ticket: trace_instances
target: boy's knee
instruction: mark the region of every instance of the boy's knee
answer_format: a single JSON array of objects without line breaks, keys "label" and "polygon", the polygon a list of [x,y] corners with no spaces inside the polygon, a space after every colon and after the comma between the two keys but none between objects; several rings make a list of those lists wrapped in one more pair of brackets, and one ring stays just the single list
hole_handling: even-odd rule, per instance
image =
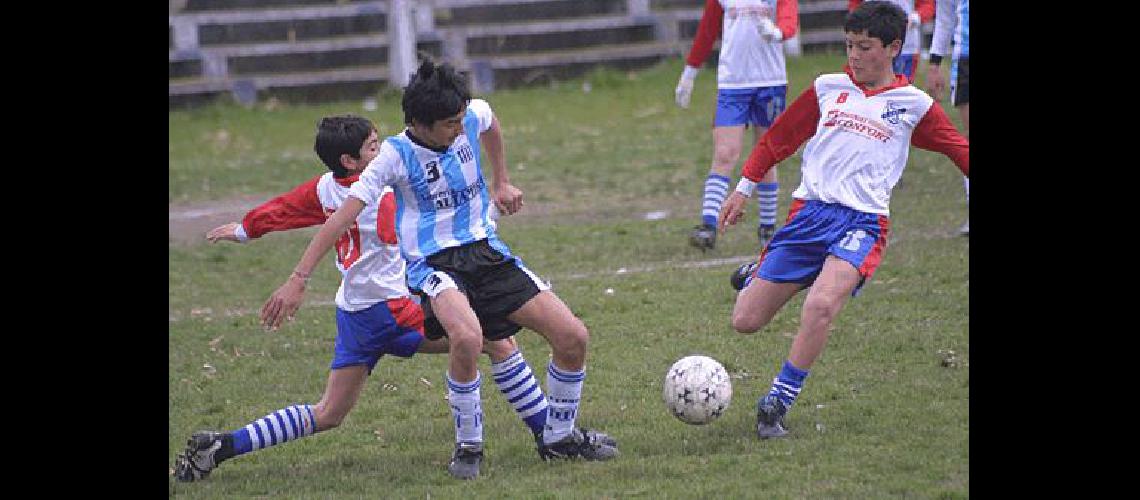
[{"label": "boy's knee", "polygon": [[576,359],[583,359],[587,350],[589,339],[589,332],[583,323],[579,320],[575,318],[572,324],[560,332],[555,343],[552,347],[558,351],[564,356]]},{"label": "boy's knee", "polygon": [[745,313],[741,312],[742,313],[734,313],[732,319],[732,327],[736,332],[744,334],[750,334],[760,330],[764,326],[764,322]]}]

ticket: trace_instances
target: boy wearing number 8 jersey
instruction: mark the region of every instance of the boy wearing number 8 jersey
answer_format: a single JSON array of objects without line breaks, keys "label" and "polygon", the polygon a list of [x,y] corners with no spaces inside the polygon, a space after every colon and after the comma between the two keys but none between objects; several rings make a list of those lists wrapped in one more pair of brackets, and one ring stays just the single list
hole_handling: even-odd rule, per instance
[{"label": "boy wearing number 8 jersey", "polygon": [[732,327],[740,333],[753,333],[764,327],[793,295],[810,286],[802,307],[801,322],[788,357],[767,394],[758,400],[756,432],[761,439],[786,436],[783,417],[797,398],[810,367],[826,345],[829,328],[849,296],[854,295],[877,268],[887,241],[890,194],[905,166],[910,145],[947,155],[967,177],[969,173],[969,146],[936,102],[891,69],[904,39],[908,16],[898,6],[882,0],[862,3],[848,17],[844,26],[848,61],[845,73],[820,75],[773,124],[745,162],[742,179],[721,210],[720,230],[739,221],[744,203],[762,176],[774,164],[792,155],[804,143],[801,184],[794,192],[786,224],[775,234],[747,278],[733,308]]}]

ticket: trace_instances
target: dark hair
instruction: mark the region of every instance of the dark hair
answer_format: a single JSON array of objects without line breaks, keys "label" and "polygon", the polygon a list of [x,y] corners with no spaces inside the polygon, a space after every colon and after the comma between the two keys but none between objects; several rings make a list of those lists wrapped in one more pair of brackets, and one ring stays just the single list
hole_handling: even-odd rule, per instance
[{"label": "dark hair", "polygon": [[878,38],[885,46],[897,39],[901,44],[905,42],[907,19],[907,15],[902,8],[890,2],[874,0],[862,3],[853,11],[849,13],[844,24],[844,32],[859,33],[867,31],[869,37]]},{"label": "dark hair", "polygon": [[454,116],[463,109],[471,98],[466,82],[449,64],[436,65],[429,60],[424,60],[405,88],[402,100],[405,124],[411,125],[414,120],[425,126],[432,126],[436,121]]},{"label": "dark hair", "polygon": [[333,172],[335,177],[341,178],[346,176],[348,172],[341,164],[340,160],[341,154],[348,154],[352,157],[359,160],[362,147],[375,128],[368,119],[350,114],[322,118],[318,124],[314,146],[314,150],[326,166]]}]

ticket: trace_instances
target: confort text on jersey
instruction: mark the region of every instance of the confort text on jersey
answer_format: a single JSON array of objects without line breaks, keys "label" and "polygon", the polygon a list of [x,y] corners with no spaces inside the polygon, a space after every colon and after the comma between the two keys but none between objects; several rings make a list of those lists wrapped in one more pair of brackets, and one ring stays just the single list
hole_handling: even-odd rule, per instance
[{"label": "confort text on jersey", "polygon": [[823,123],[823,127],[838,127],[842,130],[847,131],[854,132],[885,143],[892,137],[891,131],[886,127],[871,120],[865,117],[837,110],[832,110],[828,112],[827,122]]}]

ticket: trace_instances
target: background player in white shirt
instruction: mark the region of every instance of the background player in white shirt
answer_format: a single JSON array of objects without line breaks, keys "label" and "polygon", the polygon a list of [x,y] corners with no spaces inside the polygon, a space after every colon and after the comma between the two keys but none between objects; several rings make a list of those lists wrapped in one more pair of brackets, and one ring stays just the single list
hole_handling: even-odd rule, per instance
[{"label": "background player in white shirt", "polygon": [[[701,221],[690,234],[690,243],[703,250],[715,248],[717,218],[722,203],[729,190],[730,177],[741,154],[741,144],[746,126],[752,126],[756,141],[785,108],[787,91],[786,67],[782,41],[795,35],[798,28],[798,4],[796,0],[707,0],[686,64],[675,91],[676,104],[686,109],[690,101],[693,84],[701,66],[708,57],[717,38],[721,39],[717,73],[718,88],[716,109],[713,122],[714,154],[704,188]],[[778,199],[778,182],[774,168],[767,172],[758,188],[759,216],[757,233],[762,247],[774,232]]]},{"label": "background player in white shirt", "polygon": [[[926,78],[927,89],[935,98],[941,100],[946,84],[941,68],[941,60],[950,50],[950,41],[954,41],[950,73],[950,92],[951,102],[958,110],[964,126],[966,136],[969,137],[969,0],[937,0],[937,14],[935,18],[935,31],[930,52]],[[969,177],[964,177],[963,181],[966,195],[967,209],[969,201]],[[969,220],[959,230],[963,236],[969,236]]]},{"label": "background player in white shirt", "polygon": [[[509,325],[520,325],[542,334],[552,347],[553,355],[547,371],[548,416],[543,435],[535,437],[538,453],[542,459],[579,457],[589,460],[606,460],[617,456],[616,442],[607,436],[575,426],[584,378],[588,330],[563,302],[498,239],[488,214],[492,203],[506,216],[523,208],[522,192],[509,182],[500,127],[487,102],[471,98],[464,81],[450,66],[424,61],[405,89],[402,103],[407,129],[386,139],[345,200],[312,240],[294,272],[306,276],[365,207],[376,206],[388,186],[396,194],[396,225],[401,253],[408,263],[408,287],[422,296],[426,316],[439,322],[449,337],[448,397],[456,428],[456,447],[448,468],[453,477],[470,480],[478,476],[483,453],[480,375],[475,362],[484,342],[514,335]],[[303,289],[292,278],[274,292],[261,311],[262,323],[273,328],[295,311],[303,299]],[[481,171],[481,150],[485,144],[492,167],[493,201]]]},{"label": "background player in white shirt", "polygon": [[887,242],[890,194],[905,168],[910,145],[946,154],[966,176],[969,172],[969,146],[934,100],[892,71],[892,60],[898,54],[908,18],[900,8],[888,2],[870,0],[848,15],[845,25],[848,64],[845,73],[821,75],[794,101],[756,146],[744,166],[742,179],[722,208],[720,230],[739,221],[745,201],[768,168],[793,154],[804,141],[801,185],[795,190],[787,221],[760,254],[759,263],[737,297],[732,316],[733,328],[742,333],[753,333],[766,326],[792,296],[810,286],[802,306],[800,326],[783,367],[757,405],[757,434],[761,439],[785,436],[784,416],[797,398],[809,369],[826,345],[830,326],[847,300],[870,278],[880,262]]},{"label": "background player in white shirt", "polygon": [[[178,481],[192,481],[205,478],[222,460],[337,427],[355,405],[367,379],[379,358],[386,354],[409,357],[414,353],[445,353],[449,350],[438,323],[428,325],[430,340],[425,340],[423,314],[418,304],[410,300],[404,281],[405,262],[398,252],[394,223],[395,205],[393,194],[388,190],[375,210],[364,212],[338,240],[336,265],[344,277],[337,294],[338,337],[325,392],[318,405],[298,405],[280,410],[233,432],[199,431],[190,437],[187,449],[176,458],[175,476]],[[321,224],[345,201],[351,185],[379,150],[376,130],[370,121],[360,116],[344,115],[323,118],[319,124],[314,150],[330,170],[249,211],[242,220],[217,227],[207,232],[207,240],[245,242],[271,232],[292,230]],[[496,382],[519,416],[537,436],[545,426],[547,404],[544,394],[512,338],[484,343],[484,350],[491,359]],[[280,417],[290,422],[287,429],[275,421]]]}]

